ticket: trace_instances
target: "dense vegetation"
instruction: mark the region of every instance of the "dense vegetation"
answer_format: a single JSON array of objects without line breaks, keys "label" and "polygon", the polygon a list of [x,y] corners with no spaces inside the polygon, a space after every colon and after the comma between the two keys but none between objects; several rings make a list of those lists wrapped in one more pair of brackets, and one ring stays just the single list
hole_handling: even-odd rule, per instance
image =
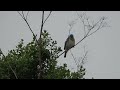
[{"label": "dense vegetation", "polygon": [[[0,79],[37,79],[38,70],[37,67],[39,63],[38,60],[39,51],[35,38],[33,38],[33,40],[29,43],[26,45],[24,45],[24,41],[22,38],[21,40],[18,45],[17,45],[15,49],[9,51],[7,55],[5,56],[1,54],[0,57]],[[83,77],[85,74],[85,67],[84,69],[82,65],[77,72],[72,72],[67,68],[67,64],[63,64],[62,66],[58,66],[57,63],[58,63],[57,58],[61,51],[62,51],[60,46],[59,48],[57,45],[57,41],[52,40],[52,39],[49,34],[45,29],[42,34],[42,41],[41,45],[42,47],[41,51],[42,65],[42,70],[41,75],[42,73],[42,79],[83,79]]]}]

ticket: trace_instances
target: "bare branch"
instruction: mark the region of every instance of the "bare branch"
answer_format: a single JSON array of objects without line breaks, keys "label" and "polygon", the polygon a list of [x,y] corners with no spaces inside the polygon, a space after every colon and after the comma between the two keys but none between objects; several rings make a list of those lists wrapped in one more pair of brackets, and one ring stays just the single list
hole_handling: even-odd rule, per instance
[{"label": "bare branch", "polygon": [[91,26],[89,20],[88,16],[86,19],[89,26]]},{"label": "bare branch", "polygon": [[75,58],[71,50],[70,51],[72,56],[74,60],[76,65],[77,65],[77,63]]},{"label": "bare branch", "polygon": [[77,66],[77,70],[80,70],[80,68],[85,62],[85,58],[86,60],[88,52],[87,50],[86,52],[84,47],[84,51],[85,55],[84,53],[83,57],[79,58],[81,59],[77,61],[79,61]]},{"label": "bare branch", "polygon": [[40,39],[39,44],[39,63],[40,69],[37,71],[39,71],[38,74],[38,79],[40,79],[42,75],[41,74],[41,69],[42,65],[41,60],[42,62],[41,57],[41,37],[43,28],[44,22],[44,10],[42,13],[42,20],[41,25],[40,34],[39,41]]},{"label": "bare branch", "polygon": [[86,35],[85,24],[84,20],[83,20],[81,15],[81,18],[76,10],[76,12],[77,14],[81,21],[82,21],[84,29],[84,37]]},{"label": "bare branch", "polygon": [[29,13],[29,10],[26,15],[26,21]]},{"label": "bare branch", "polygon": [[86,51],[85,54],[82,59],[82,64],[83,64],[86,57],[88,53],[88,51]]},{"label": "bare branch", "polygon": [[36,40],[37,44],[39,44],[38,40],[37,40],[36,36],[30,26],[27,20],[25,19],[24,19],[27,24],[29,28]]},{"label": "bare branch", "polygon": [[42,29],[43,31],[44,19],[44,12],[43,10],[42,16],[42,20],[40,32],[40,38],[41,40]]},{"label": "bare branch", "polygon": [[58,58],[63,54],[65,53],[65,49],[64,52],[63,52],[59,55],[58,55],[57,59]]},{"label": "bare branch", "polygon": [[36,36],[30,26],[28,22],[24,16],[21,15],[23,14],[24,15],[23,11],[22,14],[18,11],[17,11],[26,23],[29,28],[29,29],[32,33],[36,40],[37,44],[39,44],[38,40],[37,40]]},{"label": "bare branch", "polygon": [[23,18],[25,18],[23,10],[22,12]]},{"label": "bare branch", "polygon": [[23,15],[18,11],[17,11],[22,18],[24,19]]},{"label": "bare branch", "polygon": [[103,20],[102,20],[98,28],[96,28],[98,29],[88,35],[87,36],[87,37],[95,33],[102,28],[101,26],[103,22]]},{"label": "bare branch", "polygon": [[51,10],[49,14],[47,17],[44,21],[43,24],[45,24],[45,23],[51,14],[52,12]]},{"label": "bare branch", "polygon": [[16,78],[17,80],[18,78],[15,72],[12,68],[8,62],[8,64],[11,70]]},{"label": "bare branch", "polygon": [[95,28],[96,24],[97,26],[98,24],[101,20],[101,19],[97,21],[99,22],[97,22],[92,26],[84,37],[79,41],[78,42],[78,43],[77,42],[75,46],[84,40],[86,37],[91,36],[89,34],[92,29]]}]

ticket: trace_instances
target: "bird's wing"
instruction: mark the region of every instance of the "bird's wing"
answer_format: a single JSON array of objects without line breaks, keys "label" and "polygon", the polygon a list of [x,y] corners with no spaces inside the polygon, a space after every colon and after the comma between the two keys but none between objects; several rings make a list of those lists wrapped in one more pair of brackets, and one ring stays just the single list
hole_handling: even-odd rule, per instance
[{"label": "bird's wing", "polygon": [[67,43],[69,39],[69,37],[68,37],[65,42],[64,46],[64,50],[65,50]]},{"label": "bird's wing", "polygon": [[71,40],[73,41],[73,45],[75,45],[75,41],[74,36]]}]

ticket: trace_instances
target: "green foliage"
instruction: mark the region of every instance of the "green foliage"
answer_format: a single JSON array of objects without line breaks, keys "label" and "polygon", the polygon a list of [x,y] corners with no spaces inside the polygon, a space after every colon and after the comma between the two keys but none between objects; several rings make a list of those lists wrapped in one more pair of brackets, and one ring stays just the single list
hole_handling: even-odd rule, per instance
[{"label": "green foliage", "polygon": [[[9,51],[7,55],[4,58],[0,53],[0,79],[16,79],[15,75],[16,73],[17,78],[20,79],[37,79],[37,75],[38,71],[37,70],[37,66],[39,62],[38,63],[39,48],[35,40],[35,37],[33,37],[33,40],[25,46],[24,45],[24,41],[22,38],[21,40],[18,45],[17,45],[15,49]],[[67,68],[67,64],[63,64],[63,66],[57,66],[57,60],[58,54],[62,51],[61,47],[58,47],[57,45],[57,41],[53,41],[49,34],[45,29],[42,34],[42,41],[41,46],[42,46],[41,50],[42,66],[42,79],[82,79],[85,74],[85,69],[81,66],[79,70],[76,72],[72,72],[68,69]]]}]

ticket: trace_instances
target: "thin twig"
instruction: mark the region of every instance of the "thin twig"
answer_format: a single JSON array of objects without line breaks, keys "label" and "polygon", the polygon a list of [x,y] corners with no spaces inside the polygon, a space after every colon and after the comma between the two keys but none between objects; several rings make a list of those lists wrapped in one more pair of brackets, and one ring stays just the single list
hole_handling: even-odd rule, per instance
[{"label": "thin twig", "polygon": [[17,11],[22,18],[24,19],[24,18],[20,12],[18,11]]},{"label": "thin twig", "polygon": [[18,78],[15,72],[12,68],[8,62],[8,64],[9,66],[14,75],[15,75],[16,79],[18,79]]},{"label": "thin twig", "polygon": [[98,28],[96,28],[98,29],[88,35],[87,37],[93,34],[99,30],[100,29],[103,22],[103,20],[102,20]]},{"label": "thin twig", "polygon": [[[84,61],[87,55],[88,51],[86,51],[82,59],[82,60],[79,61],[77,68],[78,71],[80,66],[81,67],[84,63]],[[80,63],[80,61],[81,61],[81,62]]]},{"label": "thin twig", "polygon": [[84,29],[84,37],[86,35],[85,24],[84,19],[83,21],[81,16],[80,18],[79,15],[77,11],[76,12],[77,14],[81,21],[82,21]]},{"label": "thin twig", "polygon": [[87,55],[88,51],[87,50],[83,58],[82,59],[82,63],[83,63]]},{"label": "thin twig", "polygon": [[70,51],[72,56],[74,60],[76,65],[77,65],[76,59],[75,58],[72,52],[71,53],[71,49]]},{"label": "thin twig", "polygon": [[91,26],[88,20],[88,18],[86,19],[87,21],[89,26]]},{"label": "thin twig", "polygon": [[26,19],[24,19],[27,24],[29,28],[36,40],[37,44],[39,44],[39,43],[36,36],[30,26]]},{"label": "thin twig", "polygon": [[27,19],[29,12],[28,10],[26,17],[26,21]]},{"label": "thin twig", "polygon": [[25,18],[23,10],[22,12],[23,18]]},{"label": "thin twig", "polygon": [[45,24],[45,23],[51,14],[52,12],[51,10],[49,14],[47,17],[44,21],[43,24]]}]

